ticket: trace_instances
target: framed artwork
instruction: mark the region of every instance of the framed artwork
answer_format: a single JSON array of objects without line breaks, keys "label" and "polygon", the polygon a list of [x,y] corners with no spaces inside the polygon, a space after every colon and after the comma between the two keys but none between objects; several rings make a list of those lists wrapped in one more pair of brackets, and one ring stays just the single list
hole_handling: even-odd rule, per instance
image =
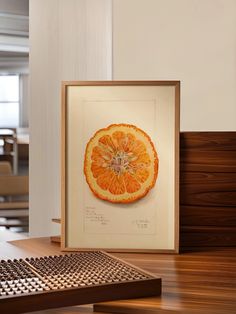
[{"label": "framed artwork", "polygon": [[180,81],[120,81],[78,82],[62,82],[62,109],[61,176],[62,235],[61,244],[64,251],[99,249],[110,251],[153,252],[178,252],[179,230],[179,123]]}]

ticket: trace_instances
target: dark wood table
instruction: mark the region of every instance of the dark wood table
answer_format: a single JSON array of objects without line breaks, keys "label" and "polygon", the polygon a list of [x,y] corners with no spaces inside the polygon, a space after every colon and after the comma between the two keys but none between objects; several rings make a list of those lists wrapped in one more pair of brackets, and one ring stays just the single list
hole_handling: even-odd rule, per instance
[{"label": "dark wood table", "polygon": [[[164,254],[149,254],[119,253],[113,254],[119,257],[159,276],[162,277],[163,287],[162,297],[157,297],[116,301],[94,305],[95,313],[102,313],[106,312],[115,313],[186,313],[192,313],[209,314],[213,313],[230,314],[236,313],[236,248],[208,248],[207,251],[198,252],[184,253],[178,255]],[[12,241],[7,243],[0,243],[0,259],[16,258],[34,256],[34,257],[61,253],[58,244],[51,243],[49,238],[40,238],[36,239],[32,239]],[[39,314],[51,314],[55,313],[67,314],[71,313],[84,314],[93,313],[93,305],[88,306],[70,307],[45,311],[33,312]]]}]

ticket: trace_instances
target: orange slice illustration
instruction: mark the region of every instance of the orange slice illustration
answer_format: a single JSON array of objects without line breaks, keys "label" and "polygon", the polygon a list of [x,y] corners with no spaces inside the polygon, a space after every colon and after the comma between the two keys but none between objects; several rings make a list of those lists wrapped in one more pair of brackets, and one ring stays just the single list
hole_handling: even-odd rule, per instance
[{"label": "orange slice illustration", "polygon": [[100,129],[88,142],[85,153],[84,170],[86,180],[90,188],[96,197],[114,203],[128,203],[133,202],[145,196],[154,186],[157,178],[158,170],[158,159],[156,151],[150,138],[145,132],[133,125],[125,124],[112,124],[106,128]]}]

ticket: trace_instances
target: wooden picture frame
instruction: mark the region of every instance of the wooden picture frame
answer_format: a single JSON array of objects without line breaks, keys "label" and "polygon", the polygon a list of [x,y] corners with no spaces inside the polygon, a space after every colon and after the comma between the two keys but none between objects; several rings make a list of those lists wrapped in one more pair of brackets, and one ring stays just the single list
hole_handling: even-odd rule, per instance
[{"label": "wooden picture frame", "polygon": [[[61,140],[61,213],[62,217],[61,248],[64,251],[93,250],[101,249],[112,252],[157,252],[178,253],[179,245],[179,131],[180,109],[180,81],[173,81],[67,81],[62,83]],[[118,131],[123,126],[137,129],[149,139],[157,153],[158,167],[158,176],[153,185],[137,201],[120,201],[124,194],[129,196],[127,180],[122,181],[127,191],[117,196],[115,192],[106,191],[106,195],[111,194],[117,202],[95,194],[87,176],[92,177],[92,184],[103,192],[97,184],[97,178],[92,168],[85,168],[89,149],[93,138],[98,137],[100,131],[105,132],[114,125],[118,127]],[[150,158],[148,165],[152,164],[150,149],[145,146]],[[147,176],[153,173],[148,167]],[[109,171],[114,170],[109,163]],[[125,130],[122,136],[128,136]],[[147,164],[142,163],[142,168]],[[90,171],[88,176],[87,169]]]}]

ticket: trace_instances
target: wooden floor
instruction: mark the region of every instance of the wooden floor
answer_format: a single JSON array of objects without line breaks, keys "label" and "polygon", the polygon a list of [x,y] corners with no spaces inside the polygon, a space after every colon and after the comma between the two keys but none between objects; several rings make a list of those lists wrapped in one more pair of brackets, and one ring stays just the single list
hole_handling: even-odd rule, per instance
[{"label": "wooden floor", "polygon": [[[207,248],[208,251],[184,253],[178,255],[162,254],[126,254],[128,253],[113,254],[161,277],[163,286],[161,297],[117,301],[95,305],[96,312],[125,313],[190,313],[215,314],[236,313],[236,248],[217,248],[213,249]],[[15,241],[8,243],[0,243],[0,259],[7,258],[35,256],[40,256],[60,253],[59,247],[55,244],[51,244],[48,238]],[[81,314],[92,313],[93,309],[91,305],[87,306],[73,307],[37,312],[33,313],[42,314],[42,313],[53,314],[59,313],[64,314],[74,313]]]}]

